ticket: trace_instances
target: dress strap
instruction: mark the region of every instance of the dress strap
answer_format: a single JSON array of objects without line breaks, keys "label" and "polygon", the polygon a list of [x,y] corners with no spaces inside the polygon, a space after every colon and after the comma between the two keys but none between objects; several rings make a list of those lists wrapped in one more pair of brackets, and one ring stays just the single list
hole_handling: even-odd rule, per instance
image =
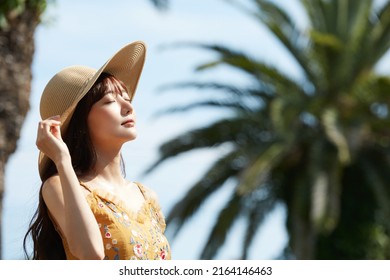
[{"label": "dress strap", "polygon": [[141,183],[137,182],[134,182],[137,186],[142,194],[145,200],[148,198],[148,194],[147,196],[146,191],[144,187]]},{"label": "dress strap", "polygon": [[145,186],[142,184],[138,182],[133,182],[136,184],[143,195],[145,200],[149,205],[151,210],[155,213],[155,217],[162,231],[163,232],[164,232],[166,227],[165,218],[161,210],[161,207],[156,196],[155,192],[149,189]]},{"label": "dress strap", "polygon": [[91,193],[92,193],[92,191],[86,184],[79,180],[80,187],[81,186],[85,188],[85,189]]}]

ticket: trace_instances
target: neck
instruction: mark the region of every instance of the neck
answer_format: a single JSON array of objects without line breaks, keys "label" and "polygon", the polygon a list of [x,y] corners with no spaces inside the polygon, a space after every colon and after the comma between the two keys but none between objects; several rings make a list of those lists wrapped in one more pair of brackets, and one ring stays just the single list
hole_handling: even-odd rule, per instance
[{"label": "neck", "polygon": [[120,151],[115,153],[104,153],[100,151],[96,151],[97,158],[96,163],[88,177],[88,179],[93,180],[98,180],[104,182],[110,182],[111,184],[115,184],[119,185],[124,183],[125,180],[122,174],[121,167],[121,155]]}]

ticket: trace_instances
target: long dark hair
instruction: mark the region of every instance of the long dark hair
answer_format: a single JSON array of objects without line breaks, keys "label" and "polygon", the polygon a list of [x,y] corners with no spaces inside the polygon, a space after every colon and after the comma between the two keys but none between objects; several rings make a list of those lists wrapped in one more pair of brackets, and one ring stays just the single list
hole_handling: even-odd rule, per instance
[{"label": "long dark hair", "polygon": [[[110,85],[114,85],[116,91],[126,90],[124,84],[113,76],[107,73],[102,73],[89,91],[80,101],[77,106],[69,123],[66,134],[62,136],[64,141],[67,145],[72,159],[72,164],[77,176],[82,176],[91,170],[96,162],[96,152],[93,146],[88,132],[87,117],[93,105],[103,97],[110,90]],[[42,186],[47,179],[58,173],[54,162],[50,160],[47,168],[43,171],[41,176],[42,182],[39,193],[39,200],[38,207],[32,219],[28,230],[24,238],[23,246],[26,258],[30,258],[27,248],[27,241],[30,235],[33,242],[33,250],[31,258],[35,260],[57,260],[66,259],[65,251],[63,245],[62,240],[49,215],[48,209],[42,195]],[[121,165],[123,177],[125,175],[124,170],[124,164],[121,157]]]}]

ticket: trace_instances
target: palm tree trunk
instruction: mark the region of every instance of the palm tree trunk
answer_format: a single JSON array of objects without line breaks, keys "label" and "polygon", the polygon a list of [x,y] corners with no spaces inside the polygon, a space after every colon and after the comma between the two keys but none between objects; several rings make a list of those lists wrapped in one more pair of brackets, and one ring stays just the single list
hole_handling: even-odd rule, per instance
[{"label": "palm tree trunk", "polygon": [[4,180],[5,166],[11,154],[16,150],[17,142],[19,138],[21,128],[29,108],[29,102],[32,76],[31,67],[34,51],[34,35],[36,27],[40,19],[40,13],[38,9],[30,6],[30,1],[26,1],[25,8],[22,12],[18,13],[11,11],[6,14],[7,22],[6,26],[0,26],[0,259],[2,259],[1,236],[2,226],[1,222],[2,210],[2,201],[5,189]]},{"label": "palm tree trunk", "polygon": [[291,241],[290,242],[295,258],[299,260],[311,260],[315,259],[316,239],[316,232],[312,229],[312,225],[305,220],[299,217],[293,217],[293,225],[291,231],[290,237]]},{"label": "palm tree trunk", "polygon": [[288,203],[288,216],[288,230],[290,234],[290,239],[289,243],[294,257],[299,260],[310,260],[315,259],[315,255],[317,236],[316,232],[309,216],[311,212],[311,207],[310,202],[305,198],[310,197],[310,182],[305,178],[301,178],[296,181],[298,187],[290,189],[290,203]]}]

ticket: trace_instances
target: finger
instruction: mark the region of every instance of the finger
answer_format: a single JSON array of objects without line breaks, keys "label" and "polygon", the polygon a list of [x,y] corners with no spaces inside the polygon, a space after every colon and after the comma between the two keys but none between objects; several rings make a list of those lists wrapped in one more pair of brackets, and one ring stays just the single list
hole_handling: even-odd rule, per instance
[{"label": "finger", "polygon": [[47,120],[40,121],[38,127],[37,137],[39,138],[44,137],[50,137],[54,136],[57,138],[61,138],[60,133],[60,128],[61,122],[57,120],[49,119],[45,119]]},{"label": "finger", "polygon": [[48,118],[46,119],[48,120],[60,120],[60,115],[54,115],[56,116],[52,116]]},{"label": "finger", "polygon": [[55,115],[57,116],[53,116],[41,121],[40,122],[39,124],[41,128],[43,128],[47,126],[59,125],[61,124],[60,117],[59,115]]},{"label": "finger", "polygon": [[61,121],[56,119],[54,119],[48,118],[50,119],[43,120],[39,123],[39,127],[45,129],[47,129],[51,127],[52,126],[59,126],[61,125]]},{"label": "finger", "polygon": [[62,140],[60,125],[52,125],[51,127],[50,125],[50,130],[51,134],[57,138]]}]

